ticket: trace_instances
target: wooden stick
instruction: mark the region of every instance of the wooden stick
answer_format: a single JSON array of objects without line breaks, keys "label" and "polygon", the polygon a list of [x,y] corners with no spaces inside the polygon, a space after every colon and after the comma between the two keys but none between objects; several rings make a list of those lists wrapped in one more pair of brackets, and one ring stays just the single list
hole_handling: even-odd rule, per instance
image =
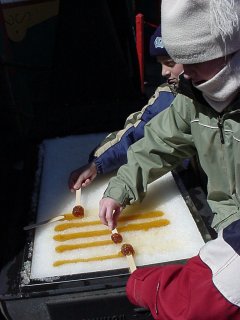
[{"label": "wooden stick", "polygon": [[82,188],[76,190],[76,198],[75,203],[76,207],[78,205],[80,205],[81,193],[81,189]]},{"label": "wooden stick", "polygon": [[[133,255],[127,255],[125,256],[127,259],[128,265],[131,273],[132,273],[137,269]],[[118,232],[117,228],[116,228],[112,230],[112,234],[117,233],[118,233]],[[125,244],[126,243],[122,243],[121,245]]]},{"label": "wooden stick", "polygon": [[133,256],[134,255],[126,255],[127,260],[128,262],[129,268],[132,274],[137,268],[133,257]]},{"label": "wooden stick", "polygon": [[27,230],[33,229],[46,224],[52,223],[54,222],[63,220],[65,217],[65,215],[61,215],[57,216],[53,218],[48,219],[40,222],[37,222],[37,223],[26,226],[22,229]]}]

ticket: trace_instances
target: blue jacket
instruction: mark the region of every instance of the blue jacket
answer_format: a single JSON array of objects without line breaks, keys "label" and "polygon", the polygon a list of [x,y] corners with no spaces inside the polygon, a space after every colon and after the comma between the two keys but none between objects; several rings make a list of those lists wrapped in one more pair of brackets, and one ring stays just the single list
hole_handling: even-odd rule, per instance
[{"label": "blue jacket", "polygon": [[154,94],[149,100],[147,104],[142,108],[142,110],[132,114],[128,117],[122,130],[115,132],[109,134],[97,148],[91,156],[90,155],[89,162],[94,161],[96,165],[98,173],[107,173],[112,171],[118,168],[123,164],[127,163],[127,151],[130,145],[142,138],[144,135],[144,128],[146,123],[159,113],[164,110],[171,105],[171,103],[175,97],[175,95],[171,90],[167,84],[159,85]]}]

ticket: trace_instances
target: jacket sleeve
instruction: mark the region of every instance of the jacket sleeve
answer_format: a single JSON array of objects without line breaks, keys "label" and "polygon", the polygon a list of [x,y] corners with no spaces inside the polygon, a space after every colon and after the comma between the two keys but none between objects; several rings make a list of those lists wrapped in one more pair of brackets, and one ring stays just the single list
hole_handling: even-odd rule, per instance
[{"label": "jacket sleeve", "polygon": [[101,144],[92,154],[89,159],[89,161],[94,161],[96,165],[98,173],[105,173],[110,172],[118,168],[127,162],[127,151],[130,145],[142,138],[144,134],[144,127],[146,123],[156,115],[167,108],[171,103],[175,97],[167,85],[162,85],[157,88],[153,96],[149,100],[146,106],[144,106],[142,110],[132,114],[127,118],[123,129],[119,131],[111,133],[107,136]]},{"label": "jacket sleeve", "polygon": [[235,251],[239,246],[240,234],[239,230],[240,226],[240,220],[233,223],[222,232],[220,232],[217,239],[209,241],[201,250],[199,255],[188,260],[185,265],[177,264],[171,264],[163,266],[139,268],[129,277],[126,288],[126,292],[129,299],[133,304],[150,309],[154,319],[183,320],[202,320],[213,319],[224,320],[228,319],[235,320],[240,320],[240,277],[238,276],[240,267],[240,260],[239,251]]},{"label": "jacket sleeve", "polygon": [[189,158],[195,154],[196,150],[192,139],[190,121],[191,113],[190,111],[192,102],[186,97],[178,95],[171,106],[155,117],[145,125],[144,137],[129,148],[128,153],[128,163],[122,166],[118,171],[117,176],[112,178],[104,194],[104,197],[109,197],[114,199],[123,205],[129,204],[142,199],[147,189],[147,185],[163,175],[173,169],[185,159]]}]

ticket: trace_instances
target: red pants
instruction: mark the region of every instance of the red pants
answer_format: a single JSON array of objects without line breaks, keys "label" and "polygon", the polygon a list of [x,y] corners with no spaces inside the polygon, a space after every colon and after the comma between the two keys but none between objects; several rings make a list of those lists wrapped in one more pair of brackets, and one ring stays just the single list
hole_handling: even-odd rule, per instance
[{"label": "red pants", "polygon": [[[212,281],[212,272],[203,262],[198,256],[190,259],[186,265],[171,265],[156,267],[151,267],[139,268],[130,275],[126,288],[127,295],[131,303],[139,306],[149,308],[154,319],[169,320],[240,320],[240,308],[230,303],[215,287]],[[240,274],[236,274],[237,278]]]}]

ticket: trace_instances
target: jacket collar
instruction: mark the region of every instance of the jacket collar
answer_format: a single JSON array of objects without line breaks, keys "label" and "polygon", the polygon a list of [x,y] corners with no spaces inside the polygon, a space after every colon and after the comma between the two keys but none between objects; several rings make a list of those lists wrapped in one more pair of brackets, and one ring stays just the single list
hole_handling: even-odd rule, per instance
[{"label": "jacket collar", "polygon": [[191,80],[188,80],[184,78],[184,74],[181,74],[179,78],[179,82],[178,93],[182,94],[190,98],[191,99],[196,100],[202,104],[208,105],[204,98],[203,99],[202,93],[193,86]]},{"label": "jacket collar", "polygon": [[[178,93],[182,94],[198,102],[203,105],[207,106],[214,110],[207,102],[203,97],[201,91],[200,91],[193,86],[191,80],[188,80],[184,78],[184,74],[181,74],[179,78],[179,82]],[[234,102],[229,105],[231,106],[226,107],[222,113],[220,114],[228,113],[235,110],[238,110],[240,106],[240,92],[237,97],[234,101]]]}]

